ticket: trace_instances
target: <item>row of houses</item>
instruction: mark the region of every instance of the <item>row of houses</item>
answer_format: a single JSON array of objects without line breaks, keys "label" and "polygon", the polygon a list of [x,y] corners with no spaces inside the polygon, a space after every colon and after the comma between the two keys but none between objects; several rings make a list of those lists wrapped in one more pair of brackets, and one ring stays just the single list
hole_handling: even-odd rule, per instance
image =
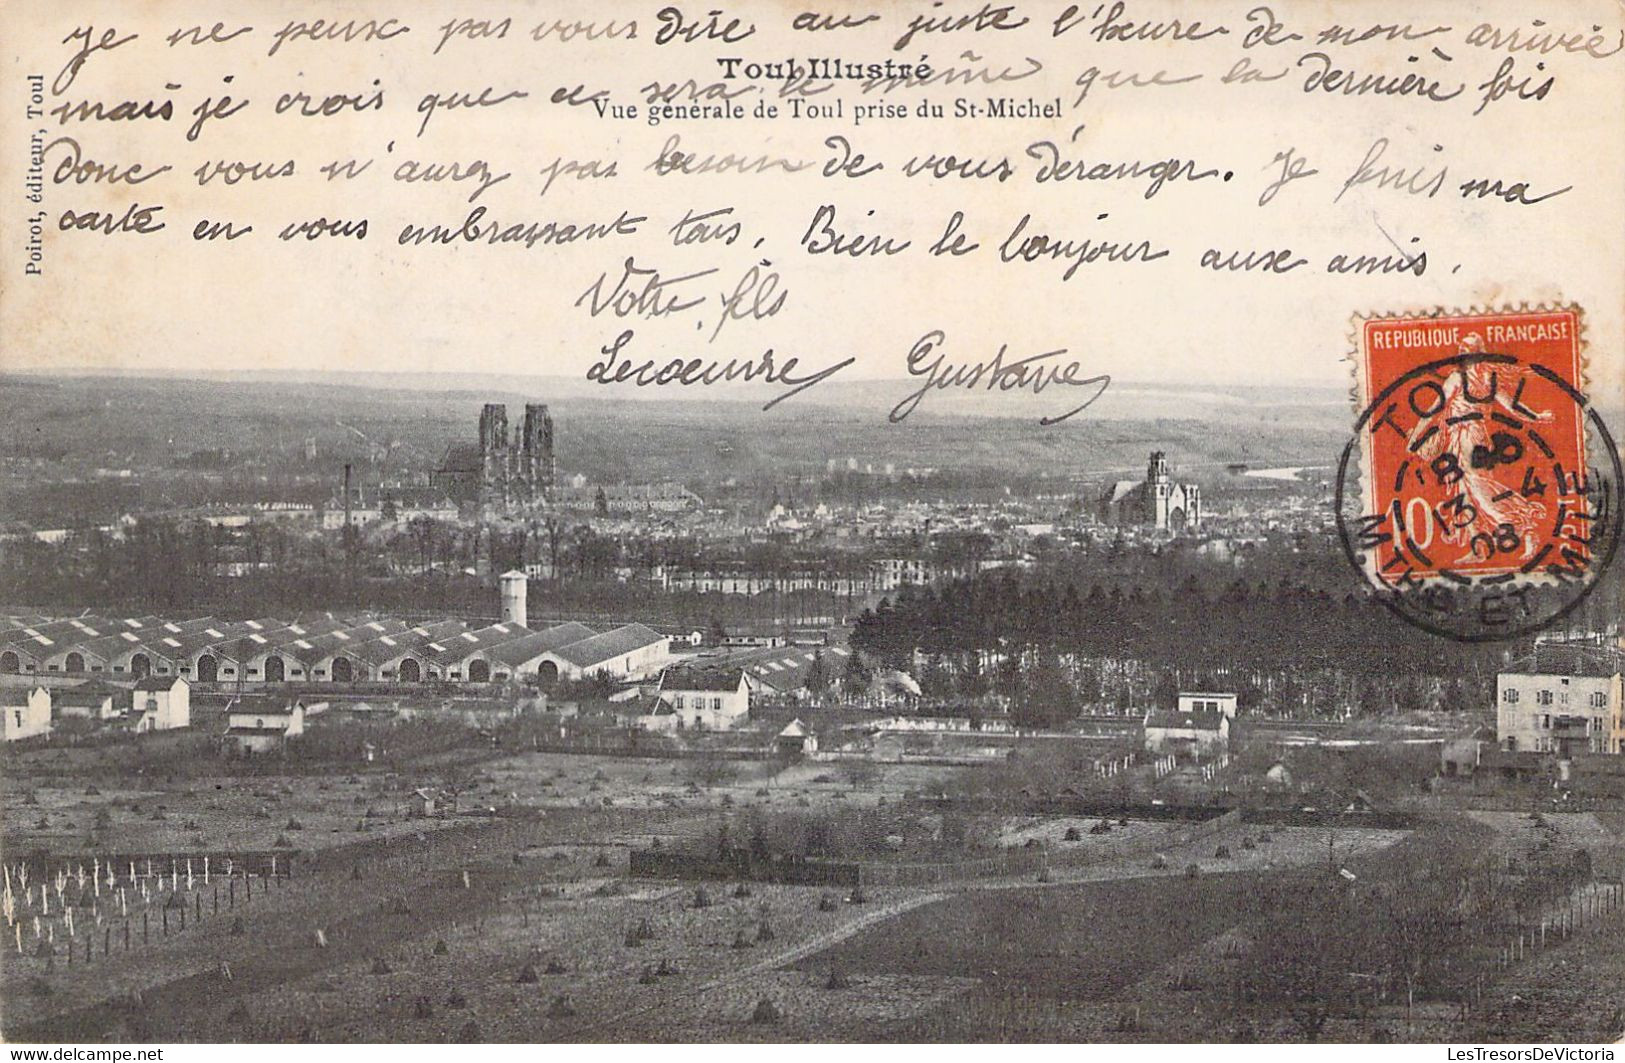
[{"label": "row of houses", "polygon": [[[812,689],[830,685],[843,673],[851,650],[846,646],[806,647],[781,645],[714,651],[686,658],[659,673],[653,682],[630,688],[615,714],[622,725],[657,732],[731,730],[748,722],[752,706],[763,701],[780,704],[802,700]],[[822,668],[822,679],[814,674]]]},{"label": "row of houses", "polygon": [[[1440,767],[1445,776],[1468,776],[1490,762],[1507,777],[1547,774],[1547,762],[1570,762],[1625,755],[1625,653],[1615,644],[1545,641],[1527,655],[1496,675],[1496,726],[1493,740],[1477,735],[1445,743]],[[1155,754],[1206,755],[1226,748],[1237,704],[1234,694],[1182,693],[1175,709],[1150,711],[1144,721],[1147,751]]]},{"label": "row of houses", "polygon": [[[621,727],[662,733],[728,731],[748,724],[755,699],[781,700],[803,694],[815,661],[827,653],[832,667],[842,668],[848,651],[844,646],[825,649],[766,647],[637,665],[616,674],[626,681],[607,703],[591,710],[590,715]],[[229,756],[252,756],[277,752],[304,733],[306,720],[313,707],[300,697],[261,692],[238,695],[228,707],[223,749]],[[520,667],[550,641],[548,628],[499,647],[503,667]],[[816,748],[816,740],[806,733],[788,736],[804,751]],[[569,717],[586,713],[577,702],[548,709]],[[577,653],[581,660],[598,659],[599,648]],[[555,634],[552,641],[580,634],[574,630]],[[592,647],[602,647],[602,635],[587,638]]]},{"label": "row of houses", "polygon": [[670,661],[670,638],[636,622],[601,630],[573,622],[535,629],[514,621],[474,627],[455,619],[419,624],[388,617],[343,618],[324,616],[285,622],[272,617],[235,621],[205,617],[174,621],[148,616],[133,618],[80,617],[45,621],[27,617],[0,626],[0,674],[127,677],[175,676],[198,682],[240,686],[289,682],[378,683],[443,681],[485,683],[535,676],[542,683],[601,674],[630,680],[653,674]]},{"label": "row of houses", "polygon": [[120,726],[136,734],[189,727],[190,723],[190,686],[183,678],[148,676],[126,687],[95,680],[74,686],[50,687],[41,684],[0,686],[0,734],[6,743],[47,736],[65,720],[80,719],[95,725]]},{"label": "row of houses", "polygon": [[804,564],[769,570],[754,568],[746,564],[721,564],[701,569],[655,567],[654,578],[664,589],[733,595],[818,591],[846,597],[861,597],[874,593],[895,591],[906,585],[924,586],[948,579],[964,577],[1008,563],[1002,560],[989,560],[978,563],[951,563],[916,557],[888,557],[862,563],[860,570],[836,571],[825,565]]},{"label": "row of houses", "polygon": [[[631,686],[609,703],[607,715],[616,725],[650,731],[716,731],[733,729],[749,720],[750,694],[741,669],[720,669],[673,666],[660,673],[648,684]],[[227,756],[250,757],[279,752],[305,733],[307,718],[314,707],[300,697],[261,693],[236,696],[227,707],[227,724],[221,748]],[[573,716],[579,709],[578,705],[568,711]]]}]

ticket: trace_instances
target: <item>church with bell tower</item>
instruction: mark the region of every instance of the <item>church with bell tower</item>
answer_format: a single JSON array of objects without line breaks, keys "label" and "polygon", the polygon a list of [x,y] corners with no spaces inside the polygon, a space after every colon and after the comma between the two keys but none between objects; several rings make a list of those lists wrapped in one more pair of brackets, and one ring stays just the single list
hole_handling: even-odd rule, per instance
[{"label": "church with bell tower", "polygon": [[1123,526],[1135,526],[1178,534],[1198,531],[1201,519],[1200,485],[1173,481],[1166,455],[1161,451],[1153,451],[1149,456],[1146,475],[1143,481],[1118,481],[1108,487],[1101,500],[1101,518],[1103,522]]}]

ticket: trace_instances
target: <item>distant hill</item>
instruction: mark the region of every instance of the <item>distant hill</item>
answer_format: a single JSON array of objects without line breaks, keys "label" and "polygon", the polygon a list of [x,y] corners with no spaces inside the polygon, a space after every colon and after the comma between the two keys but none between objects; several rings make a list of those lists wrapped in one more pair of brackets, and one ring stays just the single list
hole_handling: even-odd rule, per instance
[{"label": "distant hill", "polygon": [[556,421],[559,468],[602,480],[673,479],[716,482],[813,471],[829,463],[1006,473],[1024,479],[1092,479],[1137,474],[1151,449],[1162,449],[1189,474],[1235,462],[1260,466],[1328,463],[1346,441],[1351,421],[1347,395],[1330,388],[1188,388],[1114,383],[1093,406],[1060,425],[1041,427],[1037,418],[1067,409],[1075,395],[1052,388],[1040,395],[932,392],[905,422],[892,425],[885,414],[912,389],[907,381],[830,382],[763,413],[758,404],[772,393],[759,385],[714,389],[603,388],[578,379],[490,377],[447,388],[445,379],[427,374],[245,374],[190,377],[0,375],[0,448],[11,454],[40,454],[68,462],[110,465],[172,465],[185,455],[221,450],[239,458],[294,453],[311,437],[325,467],[366,460],[373,447],[386,448],[407,465],[431,466],[450,442],[474,440],[481,403],[547,401]]}]

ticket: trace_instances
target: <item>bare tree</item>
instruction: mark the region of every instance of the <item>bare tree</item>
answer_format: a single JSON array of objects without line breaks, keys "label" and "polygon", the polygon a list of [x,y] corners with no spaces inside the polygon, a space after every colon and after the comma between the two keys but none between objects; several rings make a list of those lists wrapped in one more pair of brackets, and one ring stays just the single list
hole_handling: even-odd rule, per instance
[{"label": "bare tree", "polygon": [[867,787],[879,780],[881,773],[878,765],[868,760],[847,760],[842,763],[839,770],[842,776],[854,790]]},{"label": "bare tree", "polygon": [[1361,933],[1364,927],[1346,890],[1337,884],[1317,883],[1275,890],[1264,916],[1253,928],[1253,943],[1238,971],[1240,996],[1244,999],[1266,1004],[1287,1014],[1307,1041],[1317,1041],[1332,1016],[1352,1010],[1358,1003],[1359,975],[1371,960]]},{"label": "bare tree", "polygon": [[713,753],[707,753],[690,762],[688,773],[690,780],[696,784],[708,789],[731,782],[736,774],[734,766],[725,759]]},{"label": "bare tree", "polygon": [[546,536],[549,564],[549,578],[558,579],[561,554],[563,546],[563,522],[557,515],[549,513],[542,521]]}]

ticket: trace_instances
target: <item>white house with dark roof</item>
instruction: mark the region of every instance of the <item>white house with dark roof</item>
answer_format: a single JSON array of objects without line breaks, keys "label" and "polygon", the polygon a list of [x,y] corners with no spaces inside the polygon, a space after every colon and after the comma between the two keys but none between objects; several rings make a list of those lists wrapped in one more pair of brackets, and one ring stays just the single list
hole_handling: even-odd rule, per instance
[{"label": "white house with dark roof", "polygon": [[1218,755],[1228,749],[1230,718],[1220,710],[1205,710],[1186,712],[1153,710],[1147,713],[1144,722],[1144,740],[1147,753],[1158,756],[1171,755],[1198,758]]},{"label": "white house with dark roof", "polygon": [[281,752],[289,740],[296,738],[304,732],[305,708],[302,701],[270,695],[250,695],[236,698],[227,708],[228,727],[223,737],[223,750],[229,755],[250,756]]},{"label": "white house with dark roof", "polygon": [[137,733],[184,728],[190,726],[190,684],[185,678],[174,676],[155,676],[149,675],[138,681],[131,692],[131,726]]},{"label": "white house with dark roof", "polygon": [[52,694],[45,686],[23,687],[0,687],[0,732],[7,743],[47,735],[51,732],[52,710]]},{"label": "white house with dark roof", "polygon": [[742,667],[684,665],[668,668],[660,677],[659,699],[672,706],[678,717],[678,728],[700,730],[729,730],[748,722],[751,696],[745,671]]},{"label": "white house with dark roof", "polygon": [[1625,656],[1618,648],[1576,643],[1540,643],[1530,657],[1499,673],[1496,681],[1497,737],[1502,752],[1554,753],[1565,759],[1580,753],[1625,753]]},{"label": "white house with dark roof", "polygon": [[809,676],[815,659],[822,659],[826,685],[832,685],[844,675],[850,650],[843,646],[777,646],[726,651],[708,658],[717,665],[737,666],[743,668],[753,693],[765,697],[800,697],[806,694]]},{"label": "white house with dark roof", "polygon": [[638,692],[634,687],[631,698],[613,698],[604,706],[577,707],[577,716],[603,716],[615,720],[618,725],[650,732],[672,733],[678,729],[678,717],[674,708],[666,701],[654,694]]}]

